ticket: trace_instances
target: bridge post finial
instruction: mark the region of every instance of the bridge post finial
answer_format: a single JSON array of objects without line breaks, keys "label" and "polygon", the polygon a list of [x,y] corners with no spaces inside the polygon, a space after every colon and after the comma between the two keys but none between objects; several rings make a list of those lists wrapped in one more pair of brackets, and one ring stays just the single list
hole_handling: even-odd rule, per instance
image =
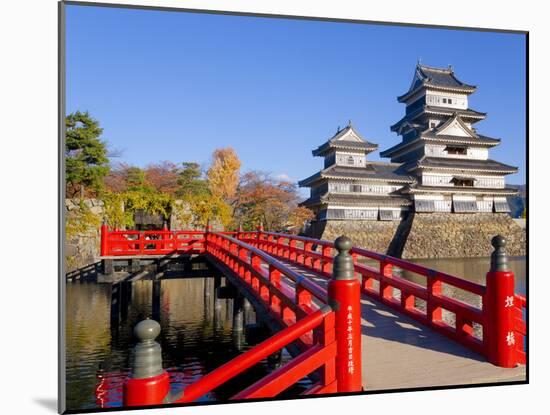
[{"label": "bridge post finial", "polygon": [[258,227],[258,231],[263,232],[264,230],[263,220],[261,220],[259,225]]},{"label": "bridge post finial", "polygon": [[138,323],[134,328],[134,335],[138,338],[138,342],[134,348],[131,372],[130,376],[124,384],[124,406],[152,405],[162,403],[169,391],[170,387],[169,375],[162,367],[162,362],[161,347],[155,340],[160,333],[160,324],[154,320],[148,318]]},{"label": "bridge post finial", "polygon": [[339,253],[334,257],[333,268],[333,275],[328,284],[328,300],[335,313],[335,331],[337,347],[336,366],[337,392],[357,392],[362,390],[362,378],[361,373],[362,369],[361,356],[361,322],[360,283],[355,276],[353,258],[350,252],[352,248],[352,242],[347,236],[341,236],[335,240],[334,246]]},{"label": "bridge post finial", "polygon": [[486,276],[486,290],[483,311],[487,313],[486,322],[488,360],[496,366],[509,368],[514,367],[518,364],[518,358],[516,350],[518,344],[521,344],[521,340],[515,337],[520,335],[515,331],[514,318],[515,311],[519,304],[514,304],[517,300],[515,294],[515,280],[514,273],[510,271],[505,250],[506,240],[503,236],[497,235],[490,240],[494,250],[491,256],[491,267]]},{"label": "bridge post finial", "polygon": [[508,259],[507,255],[505,251],[506,243],[506,239],[501,235],[497,235],[491,239],[491,243],[494,249],[491,255],[491,272],[504,271],[509,271],[508,263]]}]

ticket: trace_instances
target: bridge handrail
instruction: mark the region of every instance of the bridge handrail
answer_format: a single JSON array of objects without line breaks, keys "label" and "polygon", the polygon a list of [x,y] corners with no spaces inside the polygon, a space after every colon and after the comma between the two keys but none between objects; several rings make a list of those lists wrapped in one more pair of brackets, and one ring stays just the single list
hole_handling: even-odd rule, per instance
[{"label": "bridge handrail", "polygon": [[[325,306],[320,309],[281,331],[247,351],[202,377],[197,381],[185,388],[181,397],[174,400],[169,403],[185,403],[194,401],[253,366],[268,356],[280,350],[300,338],[300,337],[321,325],[328,315],[333,313],[331,306]],[[247,390],[242,392],[230,399],[245,399],[249,397],[263,380],[261,380]],[[317,368],[305,368],[301,370],[301,377],[306,376]],[[322,351],[323,346],[321,344],[319,347],[313,348],[309,355]],[[334,359],[335,355],[335,350],[333,347],[326,360]],[[278,378],[280,382],[284,382],[285,372],[281,371]],[[293,364],[291,359],[285,366]],[[300,359],[300,355],[293,359]]]},{"label": "bridge handrail", "polygon": [[[455,276],[416,264],[391,256],[382,254],[362,248],[353,247],[351,251],[352,254],[379,261],[383,261],[400,268],[426,277],[435,278],[445,283],[478,295],[483,295],[485,292],[485,286],[462,279]],[[326,240],[320,240],[308,237],[272,232],[261,232],[261,234],[269,235],[289,240],[294,240],[311,243],[318,246],[334,248],[334,243]],[[256,231],[251,232],[243,232],[243,234],[251,233],[259,233]],[[316,251],[310,251],[319,255]]]},{"label": "bridge handrail", "polygon": [[216,232],[211,234],[216,235],[220,235],[225,239],[235,244],[240,247],[247,249],[251,253],[262,259],[266,264],[272,267],[293,281],[296,285],[296,287],[301,287],[305,289],[309,292],[316,298],[326,304],[327,302],[327,290],[293,270],[289,268],[281,262],[272,256],[257,248],[240,240],[224,234]]},{"label": "bridge handrail", "polygon": [[[492,362],[497,360],[489,351],[494,349],[494,339],[497,335],[493,331],[495,313],[498,308],[495,304],[495,290],[479,284],[397,258],[360,248],[353,248],[351,252],[355,260],[355,272],[361,275],[363,293],[376,298],[391,307],[410,316],[437,331],[488,357]],[[316,273],[326,277],[330,275],[330,270],[333,265],[334,244],[329,241],[273,232],[260,232],[244,232],[238,235],[245,241],[258,246],[276,257],[280,257],[310,269]],[[514,306],[514,331],[520,340],[508,335],[510,343],[515,343],[517,363],[525,363],[526,358],[523,343],[526,332],[526,322],[523,316],[527,301],[524,296],[513,295],[513,283],[510,292],[516,300]],[[442,284],[449,285],[474,295],[480,299],[477,305],[444,294]],[[418,284],[394,274],[393,266],[426,277],[426,286]],[[455,314],[455,324],[450,323],[443,318],[442,309]],[[377,268],[357,261],[360,257],[379,262]],[[416,308],[415,297],[425,301],[425,309]],[[480,325],[483,330],[482,335],[474,330],[474,323]],[[394,298],[394,288],[400,292],[400,298]],[[374,288],[373,281],[378,281],[380,288]],[[499,364],[507,365],[502,359]]]}]

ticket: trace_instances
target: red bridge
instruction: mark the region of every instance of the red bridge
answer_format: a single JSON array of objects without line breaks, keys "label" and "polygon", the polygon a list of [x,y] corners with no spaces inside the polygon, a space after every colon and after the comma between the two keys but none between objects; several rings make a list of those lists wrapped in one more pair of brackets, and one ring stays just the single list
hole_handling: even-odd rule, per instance
[{"label": "red bridge", "polygon": [[[485,286],[402,260],[352,246],[348,238],[342,237],[333,242],[260,230],[253,232],[172,231],[110,231],[104,224],[102,228],[101,253],[104,258],[191,254],[203,255],[244,295],[254,300],[280,328],[273,336],[203,377],[182,391],[171,393],[168,375],[161,366],[160,347],[154,340],[160,329],[157,322],[146,320],[136,326],[135,332],[140,341],[136,347],[133,372],[124,387],[124,405],[145,405],[193,402],[279,350],[292,347],[293,359],[261,380],[247,387],[231,398],[235,400],[274,397],[308,375],[313,381],[305,395],[498,382],[520,382],[526,380],[526,297],[514,293],[514,274],[508,270],[504,239],[497,236],[492,241],[494,248]],[[417,276],[422,282],[413,282],[400,276],[403,269]]]}]

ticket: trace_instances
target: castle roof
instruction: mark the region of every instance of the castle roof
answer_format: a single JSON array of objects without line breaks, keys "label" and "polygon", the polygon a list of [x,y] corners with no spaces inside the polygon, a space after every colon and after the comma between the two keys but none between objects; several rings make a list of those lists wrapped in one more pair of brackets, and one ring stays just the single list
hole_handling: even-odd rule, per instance
[{"label": "castle roof", "polygon": [[518,171],[517,167],[507,165],[490,159],[484,160],[453,158],[428,157],[424,156],[419,160],[408,167],[405,167],[406,171],[412,171],[421,168],[440,170],[469,171],[475,171],[495,173],[503,173],[507,174],[514,173]]},{"label": "castle roof", "polygon": [[408,122],[414,125],[414,120],[415,120],[423,116],[430,115],[437,117],[451,117],[455,115],[460,116],[463,120],[467,120],[470,122],[474,122],[482,120],[486,118],[486,113],[470,109],[464,109],[466,110],[450,108],[425,105],[406,115],[396,123],[390,127],[391,131],[397,132],[403,123]]},{"label": "castle roof", "polygon": [[422,88],[427,88],[448,91],[458,92],[470,94],[476,90],[476,86],[467,84],[459,80],[455,75],[452,67],[444,68],[431,67],[418,63],[415,69],[415,73],[409,90],[404,94],[398,97],[398,102],[404,102]]},{"label": "castle roof", "polygon": [[328,141],[312,151],[313,156],[324,156],[330,151],[334,149],[346,150],[354,152],[360,152],[365,153],[373,151],[377,149],[378,145],[369,142],[362,137],[352,125],[350,120],[348,126],[341,130],[339,128],[335,135],[331,137]]}]

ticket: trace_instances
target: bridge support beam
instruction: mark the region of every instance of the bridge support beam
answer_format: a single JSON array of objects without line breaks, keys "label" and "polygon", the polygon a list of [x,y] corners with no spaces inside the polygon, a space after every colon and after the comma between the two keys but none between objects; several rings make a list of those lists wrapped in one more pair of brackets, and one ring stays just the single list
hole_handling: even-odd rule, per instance
[{"label": "bridge support beam", "polygon": [[336,239],[335,244],[338,254],[334,259],[333,276],[328,285],[328,293],[329,303],[335,311],[335,331],[337,347],[336,370],[337,388],[338,392],[358,392],[362,390],[361,337],[361,325],[360,282],[355,276],[353,259],[349,252],[352,247],[351,240],[344,235]]},{"label": "bridge support beam", "polygon": [[516,338],[514,319],[515,306],[515,287],[514,274],[509,270],[507,258],[505,251],[506,241],[504,237],[497,235],[490,241],[495,249],[491,257],[491,267],[486,277],[486,290],[485,305],[488,311],[488,324],[483,336],[487,336],[488,355],[489,361],[496,366],[511,368],[517,366],[516,343],[520,340]]}]

